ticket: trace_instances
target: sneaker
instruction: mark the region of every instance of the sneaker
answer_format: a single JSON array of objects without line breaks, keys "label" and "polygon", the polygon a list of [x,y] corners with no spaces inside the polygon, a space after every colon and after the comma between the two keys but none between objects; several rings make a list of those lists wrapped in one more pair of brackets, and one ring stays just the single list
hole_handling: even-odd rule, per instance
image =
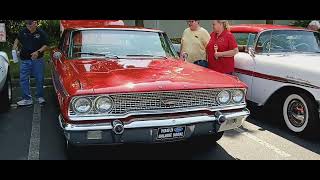
[{"label": "sneaker", "polygon": [[33,104],[33,101],[31,99],[29,100],[24,99],[18,102],[17,103],[18,106],[28,106]]},{"label": "sneaker", "polygon": [[38,98],[39,105],[40,104],[42,105],[46,103],[45,99],[42,97]]}]

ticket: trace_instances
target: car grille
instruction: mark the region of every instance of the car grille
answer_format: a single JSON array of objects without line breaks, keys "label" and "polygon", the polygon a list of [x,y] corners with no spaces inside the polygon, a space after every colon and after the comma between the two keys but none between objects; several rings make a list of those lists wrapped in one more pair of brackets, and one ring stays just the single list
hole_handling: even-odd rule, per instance
[{"label": "car grille", "polygon": [[[170,91],[143,93],[114,94],[109,95],[113,101],[113,107],[111,111],[106,114],[119,116],[129,114],[139,114],[139,112],[155,114],[164,111],[172,111],[179,110],[179,112],[183,112],[184,110],[201,109],[210,109],[220,105],[216,101],[217,94],[222,90],[216,89],[213,90],[193,90],[173,91],[175,92]],[[69,116],[77,116],[70,106],[69,111]],[[88,115],[93,115],[100,114],[93,109]],[[91,96],[93,97],[89,97],[93,103],[96,96]]]},{"label": "car grille", "polygon": [[123,114],[131,112],[142,111],[170,109],[192,108],[197,107],[208,107],[217,106],[215,98],[217,96],[217,92],[213,91],[206,91],[191,91],[169,92],[148,93],[130,94],[123,94],[111,95],[111,97],[114,101],[114,107],[111,113],[114,114]]}]

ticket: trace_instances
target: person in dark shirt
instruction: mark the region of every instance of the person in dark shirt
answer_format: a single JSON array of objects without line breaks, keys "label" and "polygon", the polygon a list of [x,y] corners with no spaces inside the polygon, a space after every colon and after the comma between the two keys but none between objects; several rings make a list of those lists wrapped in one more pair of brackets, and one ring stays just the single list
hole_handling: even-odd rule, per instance
[{"label": "person in dark shirt", "polygon": [[32,105],[33,103],[32,97],[30,92],[30,88],[29,81],[31,75],[35,76],[36,84],[36,98],[40,104],[45,104],[43,84],[44,86],[44,65],[45,65],[43,57],[48,45],[48,36],[46,32],[39,28],[36,20],[25,20],[26,28],[24,28],[19,32],[18,36],[15,40],[13,47],[14,50],[18,50],[18,45],[21,44],[20,57],[21,60],[20,65],[20,84],[22,89],[23,99],[16,103],[20,106]]}]

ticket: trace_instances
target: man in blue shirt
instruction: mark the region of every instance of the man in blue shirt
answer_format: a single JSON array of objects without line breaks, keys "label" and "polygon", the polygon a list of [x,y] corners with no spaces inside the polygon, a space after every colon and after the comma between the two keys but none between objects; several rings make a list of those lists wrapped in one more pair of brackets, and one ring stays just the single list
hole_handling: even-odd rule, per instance
[{"label": "man in blue shirt", "polygon": [[21,59],[20,66],[20,84],[22,89],[23,99],[16,103],[20,106],[26,106],[34,104],[32,98],[30,91],[30,87],[29,80],[31,75],[35,76],[36,84],[36,95],[37,101],[41,104],[45,104],[43,84],[44,86],[44,65],[45,65],[43,57],[44,53],[47,48],[48,44],[48,36],[43,30],[39,28],[36,20],[26,20],[26,28],[22,29],[19,33],[14,43],[13,48],[14,50],[18,50],[18,44],[21,44],[20,59]]}]

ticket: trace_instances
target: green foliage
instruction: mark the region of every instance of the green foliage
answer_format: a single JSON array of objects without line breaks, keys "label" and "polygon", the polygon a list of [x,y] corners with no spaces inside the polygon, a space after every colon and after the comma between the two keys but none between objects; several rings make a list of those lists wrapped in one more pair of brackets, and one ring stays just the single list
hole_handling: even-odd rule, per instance
[{"label": "green foliage", "polygon": [[[1,23],[5,23],[6,28],[7,42],[3,43],[0,43],[0,48],[5,50],[9,49],[10,50],[17,35],[20,30],[25,27],[25,25],[24,20],[0,20]],[[40,20],[38,21],[39,27],[40,27],[48,34],[49,38],[49,45],[56,45],[59,40],[60,34],[60,29],[59,20]]]},{"label": "green foliage", "polygon": [[295,26],[302,27],[306,28],[308,25],[312,20],[294,20],[294,21],[291,25]]},{"label": "green foliage", "polygon": [[39,28],[40,27],[48,34],[49,38],[49,44],[50,46],[57,45],[59,43],[60,33],[60,24],[59,20],[40,20],[38,24],[39,24]]},{"label": "green foliage", "polygon": [[[0,43],[0,51],[5,51],[8,55],[11,60],[12,58],[11,51],[13,44],[14,41],[17,36],[18,32],[25,27],[25,25],[24,20],[0,20],[1,23],[5,23],[6,28],[7,42],[3,43]],[[38,23],[39,27],[43,29],[48,35],[49,39],[49,46],[53,46],[58,44],[59,39],[60,35],[60,27],[59,20],[39,20]],[[11,76],[14,80],[19,78],[19,63],[16,64],[12,63],[10,65]],[[45,75],[46,78],[50,77],[50,67],[46,62]],[[47,63],[49,60],[49,51],[47,51],[44,57]]]},{"label": "green foliage", "polygon": [[170,39],[172,43],[176,44],[180,44],[181,42],[181,38],[172,38]]}]

